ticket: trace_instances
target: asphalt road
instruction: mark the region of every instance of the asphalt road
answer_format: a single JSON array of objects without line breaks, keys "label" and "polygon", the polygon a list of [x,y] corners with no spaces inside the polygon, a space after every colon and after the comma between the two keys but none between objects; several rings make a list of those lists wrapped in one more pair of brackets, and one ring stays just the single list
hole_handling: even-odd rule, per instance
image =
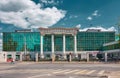
[{"label": "asphalt road", "polygon": [[56,63],[52,64],[54,63],[35,63],[31,62],[33,63],[20,63],[12,64],[8,63],[4,64],[0,64],[0,78],[107,78],[106,75],[111,73],[112,72],[120,71],[120,64],[87,64],[71,63],[64,63],[60,64]]}]

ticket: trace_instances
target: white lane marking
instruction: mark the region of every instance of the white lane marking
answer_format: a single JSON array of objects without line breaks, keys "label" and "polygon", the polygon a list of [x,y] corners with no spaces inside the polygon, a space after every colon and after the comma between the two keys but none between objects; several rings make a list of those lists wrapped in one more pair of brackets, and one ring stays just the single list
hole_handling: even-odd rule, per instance
[{"label": "white lane marking", "polygon": [[71,71],[68,69],[64,70],[61,70],[56,72],[52,72],[55,73],[53,74],[60,73],[68,71]]},{"label": "white lane marking", "polygon": [[102,70],[97,74],[102,75],[103,74],[105,70]]},{"label": "white lane marking", "polygon": [[43,74],[39,75],[35,75],[27,78],[38,78],[42,76],[51,76],[51,74]]},{"label": "white lane marking", "polygon": [[75,73],[76,74],[82,74],[86,71],[88,70],[83,70]]},{"label": "white lane marking", "polygon": [[97,70],[93,70],[91,71],[85,74],[89,75],[96,71]]},{"label": "white lane marking", "polygon": [[74,70],[72,71],[72,70],[64,73],[66,74],[78,71],[80,70]]}]

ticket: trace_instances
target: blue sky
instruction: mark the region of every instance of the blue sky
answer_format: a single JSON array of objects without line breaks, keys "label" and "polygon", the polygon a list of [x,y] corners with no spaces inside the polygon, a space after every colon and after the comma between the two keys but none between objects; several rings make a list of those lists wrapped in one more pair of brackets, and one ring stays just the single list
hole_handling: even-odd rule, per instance
[{"label": "blue sky", "polygon": [[[82,24],[81,25],[82,28],[92,26],[90,25],[95,26],[102,26],[106,28],[113,26],[119,21],[120,17],[120,10],[119,6],[120,4],[120,0],[64,0],[62,4],[60,6],[56,6],[59,8],[67,11],[66,17],[62,20],[61,20],[56,24],[53,26],[74,26],[78,24]],[[95,14],[96,11],[96,16]],[[90,19],[87,19],[88,18]]]},{"label": "blue sky", "polygon": [[[24,29],[31,28],[48,27],[71,27],[80,26],[82,30],[82,28],[97,27],[99,26],[104,28],[108,28],[113,27],[117,28],[116,24],[119,22],[120,18],[120,10],[119,6],[120,4],[120,0],[31,0],[20,0],[22,1],[14,0],[2,0],[0,3],[0,15],[2,15],[2,17],[0,19],[0,28],[1,32],[13,31],[16,29],[21,29],[26,28]],[[51,15],[44,14],[44,13],[40,15],[39,14],[39,13],[34,12],[29,12],[27,16],[24,15],[24,16],[17,12],[23,11],[24,12],[26,8],[27,10],[32,7],[33,8],[37,6],[40,6],[39,9],[44,12],[46,12]],[[33,17],[28,16],[32,13],[33,13],[31,16],[35,16],[33,14],[36,14],[36,15],[37,16]],[[45,9],[49,9],[48,8],[52,11],[45,11]],[[58,13],[54,13],[56,12],[54,11],[58,11]],[[53,7],[56,9],[56,10],[53,9]],[[33,18],[37,18],[38,19],[33,19]],[[20,23],[16,23],[20,21]],[[13,12],[13,14],[10,13]],[[42,15],[43,15],[43,19],[42,16]],[[16,17],[19,16],[18,18]],[[13,21],[8,21],[11,20]],[[40,20],[42,21],[37,21]],[[35,22],[30,22],[33,21]],[[44,18],[45,16],[45,20]],[[28,4],[25,4],[26,3]],[[31,20],[32,19],[34,20]],[[25,21],[27,22],[24,22]]]}]

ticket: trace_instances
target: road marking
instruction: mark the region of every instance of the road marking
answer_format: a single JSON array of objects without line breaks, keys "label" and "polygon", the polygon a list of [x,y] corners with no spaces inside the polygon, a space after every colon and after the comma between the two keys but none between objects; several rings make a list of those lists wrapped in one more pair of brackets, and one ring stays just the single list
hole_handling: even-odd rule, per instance
[{"label": "road marking", "polygon": [[74,71],[65,72],[65,74],[72,73],[73,72],[80,71],[78,70],[72,70]]},{"label": "road marking", "polygon": [[51,74],[43,74],[39,75],[35,75],[27,78],[38,78],[42,76],[51,76]]},{"label": "road marking", "polygon": [[76,74],[81,74],[85,72],[86,71],[88,70],[83,70],[75,73]]},{"label": "road marking", "polygon": [[[50,74],[48,73],[53,74],[60,74],[58,73],[67,74],[71,74],[69,73],[74,74],[82,74],[89,75],[93,73],[98,72],[95,74],[99,75],[103,75],[105,71],[106,70],[99,70],[101,71],[96,70],[92,70],[82,69],[73,69],[75,70],[69,69],[25,69],[27,70],[21,69],[14,69],[10,70],[6,70],[0,71],[0,73],[3,73],[1,74],[6,73],[39,73],[44,72]],[[34,72],[29,72],[29,71],[33,71]]]},{"label": "road marking", "polygon": [[89,75],[96,71],[97,70],[93,70],[87,73],[85,74],[88,75]]},{"label": "road marking", "polygon": [[52,72],[55,74],[64,72],[69,71],[71,70],[67,69],[65,70],[61,70],[56,72]]},{"label": "road marking", "polygon": [[85,74],[90,71],[86,70],[85,71],[80,73],[81,74]]},{"label": "road marking", "polygon": [[103,74],[105,70],[102,70],[97,74],[102,75]]}]

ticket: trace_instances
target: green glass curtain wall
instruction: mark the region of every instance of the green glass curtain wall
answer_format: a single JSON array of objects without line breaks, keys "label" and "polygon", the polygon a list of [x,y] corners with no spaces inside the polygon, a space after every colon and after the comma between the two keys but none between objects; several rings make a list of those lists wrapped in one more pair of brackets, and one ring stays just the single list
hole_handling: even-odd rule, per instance
[{"label": "green glass curtain wall", "polygon": [[7,33],[3,33],[3,50],[6,51],[24,51],[25,49],[25,45],[27,50],[28,51],[40,51],[40,33],[36,32],[32,33],[34,32],[14,32],[16,33],[12,32],[11,33],[9,32],[5,32]]}]

